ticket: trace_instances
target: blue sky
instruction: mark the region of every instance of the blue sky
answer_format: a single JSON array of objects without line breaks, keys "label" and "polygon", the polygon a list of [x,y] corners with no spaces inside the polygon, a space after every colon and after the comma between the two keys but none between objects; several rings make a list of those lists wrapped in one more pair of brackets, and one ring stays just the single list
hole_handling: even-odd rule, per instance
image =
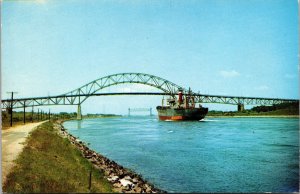
[{"label": "blue sky", "polygon": [[[181,1],[177,0],[163,1],[134,1],[66,0],[58,1],[39,0],[35,1],[2,1],[2,74],[1,78],[2,92],[2,98],[9,98],[8,91],[18,91],[17,97],[45,96],[63,94],[98,78],[115,73],[130,72],[139,72],[151,74],[164,78],[184,87],[207,94],[288,98],[299,98],[298,65],[299,42],[298,35],[298,2],[294,0],[249,0],[245,1],[233,0],[214,0]],[[82,108],[84,113],[90,112],[94,113],[98,112],[126,114],[129,107],[154,107],[161,103],[161,98],[150,96],[142,97],[122,96],[120,97],[94,97],[86,101]],[[153,91],[148,87],[124,85],[114,88],[109,88],[108,91],[133,90]],[[213,105],[208,104],[209,109],[236,110],[235,106]],[[76,107],[50,107],[55,111],[76,111]]]}]

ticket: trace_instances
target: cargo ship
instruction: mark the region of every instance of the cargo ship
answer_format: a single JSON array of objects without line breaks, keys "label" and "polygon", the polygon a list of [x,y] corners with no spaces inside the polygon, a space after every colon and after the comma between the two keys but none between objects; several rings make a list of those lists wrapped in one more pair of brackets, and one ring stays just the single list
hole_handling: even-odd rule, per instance
[{"label": "cargo ship", "polygon": [[167,99],[167,106],[164,106],[164,98],[162,101],[162,106],[157,106],[156,108],[158,112],[158,116],[160,120],[184,121],[187,120],[200,120],[204,118],[208,112],[208,108],[204,108],[199,104],[198,108],[195,107],[194,97],[189,94],[191,94],[191,90],[189,88],[189,91],[187,95],[183,95],[182,90],[179,90],[178,95],[178,101],[175,96],[174,96],[169,99]]}]

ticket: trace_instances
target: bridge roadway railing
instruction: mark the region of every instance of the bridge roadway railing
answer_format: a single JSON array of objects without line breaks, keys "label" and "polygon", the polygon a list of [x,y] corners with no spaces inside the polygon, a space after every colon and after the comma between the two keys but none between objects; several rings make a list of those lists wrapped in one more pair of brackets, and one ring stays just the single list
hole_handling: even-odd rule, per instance
[{"label": "bridge roadway railing", "polygon": [[193,96],[195,96],[195,102],[198,103],[213,103],[228,104],[237,105],[241,104],[246,105],[269,105],[285,103],[292,103],[300,101],[297,99],[292,99],[274,98],[254,97],[231,96],[213,95],[202,94],[198,94],[194,93]]},{"label": "bridge roadway railing", "polygon": [[[104,93],[84,94],[64,95],[54,96],[38,97],[26,98],[6,99],[1,101],[1,109],[6,109],[11,107],[15,108],[19,108],[37,106],[62,105],[79,105],[82,103],[81,99],[91,96],[128,95],[153,95],[170,96],[174,96],[174,93],[156,92],[149,93],[147,92],[134,92],[126,93]],[[211,95],[205,94],[193,93],[189,96],[194,96],[195,103],[217,103],[221,104],[244,105],[268,105],[284,103],[289,103],[298,102],[298,99],[291,99],[273,98],[251,97],[233,96]]]}]

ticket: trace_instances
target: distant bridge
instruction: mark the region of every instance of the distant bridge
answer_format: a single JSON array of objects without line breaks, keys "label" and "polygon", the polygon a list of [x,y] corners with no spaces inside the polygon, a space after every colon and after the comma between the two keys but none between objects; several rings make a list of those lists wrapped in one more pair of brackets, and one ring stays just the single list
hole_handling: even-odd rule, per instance
[{"label": "distant bridge", "polygon": [[152,116],[153,115],[152,112],[152,108],[128,108],[128,116],[132,115],[131,114],[131,112],[149,112],[149,115]]},{"label": "distant bridge", "polygon": [[[214,95],[210,95],[192,92],[190,94],[187,89],[180,86],[165,79],[152,75],[141,73],[120,73],[103,77],[86,84],[81,87],[64,94],[55,96],[35,97],[26,98],[8,99],[1,101],[1,109],[7,109],[22,108],[29,107],[38,106],[61,105],[78,105],[78,119],[81,119],[81,105],[88,97],[93,96],[120,95],[166,95],[175,97],[179,90],[182,90],[184,95],[194,96],[195,100],[194,103],[216,103],[237,105],[239,110],[243,110],[245,105],[268,105],[284,103],[291,103],[299,101],[296,99],[266,98],[254,97],[230,96]],[[148,92],[137,92],[129,93],[125,92],[119,93],[99,93],[102,89],[119,84],[141,84],[150,86],[163,91],[154,93]]]}]

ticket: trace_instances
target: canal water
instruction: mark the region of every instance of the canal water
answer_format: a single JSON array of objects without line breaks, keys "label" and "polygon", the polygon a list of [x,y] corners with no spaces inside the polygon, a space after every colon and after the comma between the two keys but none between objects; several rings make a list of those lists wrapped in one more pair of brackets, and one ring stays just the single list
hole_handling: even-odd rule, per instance
[{"label": "canal water", "polygon": [[203,121],[185,122],[172,122],[158,121],[155,116],[133,116],[131,117],[88,119],[80,121],[68,121],[63,124],[71,134],[90,144],[89,147],[94,150],[139,174],[159,188],[171,192],[291,192],[299,190],[299,118],[208,118]]}]

